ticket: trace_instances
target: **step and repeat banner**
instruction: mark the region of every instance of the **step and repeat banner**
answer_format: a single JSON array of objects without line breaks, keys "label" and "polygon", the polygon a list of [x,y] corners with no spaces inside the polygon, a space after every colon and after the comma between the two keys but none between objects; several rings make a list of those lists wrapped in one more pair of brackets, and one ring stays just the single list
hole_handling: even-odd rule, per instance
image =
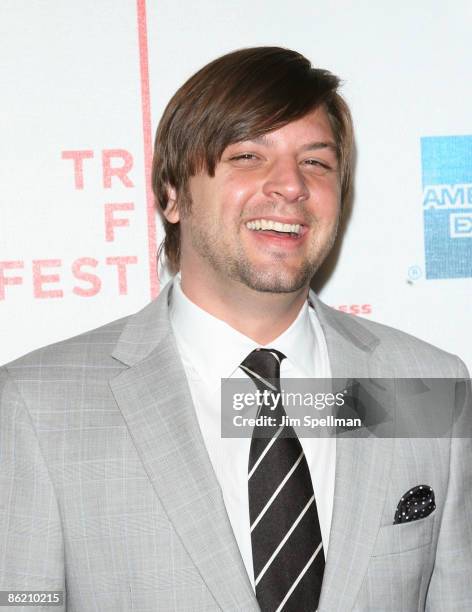
[{"label": "step and repeat banner", "polygon": [[172,0],[3,0],[0,11],[1,78],[0,115],[1,128],[0,287],[0,364],[40,346],[68,337],[138,310],[156,296],[168,278],[165,269],[157,269],[156,252],[164,234],[154,212],[149,180],[153,136],[165,105],[177,88],[202,65],[228,51],[248,46],[275,45],[297,49],[319,67],[327,68],[343,78],[342,92],[351,107],[356,130],[357,153],[354,203],[336,248],[314,284],[323,300],[338,309],[397,327],[461,356],[472,370],[471,326],[472,298],[472,85],[470,75],[472,4],[467,0],[419,0],[407,3],[298,0],[296,4],[278,0],[202,0],[198,3]]}]

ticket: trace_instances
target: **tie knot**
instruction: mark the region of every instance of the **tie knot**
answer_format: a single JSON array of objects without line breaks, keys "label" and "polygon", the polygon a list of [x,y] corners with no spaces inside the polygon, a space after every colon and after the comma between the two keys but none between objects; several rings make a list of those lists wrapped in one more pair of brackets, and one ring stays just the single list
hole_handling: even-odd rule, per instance
[{"label": "tie knot", "polygon": [[267,380],[268,379],[280,380],[280,365],[285,356],[283,353],[274,349],[270,349],[260,348],[253,351],[245,358],[240,367],[256,382],[259,379]]}]

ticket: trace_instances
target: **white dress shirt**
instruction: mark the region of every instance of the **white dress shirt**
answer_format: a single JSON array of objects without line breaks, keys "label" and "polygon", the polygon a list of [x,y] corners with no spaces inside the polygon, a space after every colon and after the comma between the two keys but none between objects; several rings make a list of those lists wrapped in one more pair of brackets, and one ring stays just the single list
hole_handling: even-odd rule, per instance
[{"label": "white dress shirt", "polygon": [[[170,309],[170,320],[187,377],[199,424],[206,448],[221,488],[226,510],[249,577],[254,587],[247,479],[250,438],[221,438],[221,378],[247,378],[246,374],[238,367],[247,355],[260,345],[196,305],[185,296],[180,285],[180,274],[174,280]],[[326,342],[314,309],[306,301],[296,319],[289,328],[267,346],[282,352],[286,356],[281,365],[281,378],[331,378],[331,373]],[[336,441],[334,437],[299,438],[309,466],[314,490],[326,558],[329,541],[334,493]]]}]

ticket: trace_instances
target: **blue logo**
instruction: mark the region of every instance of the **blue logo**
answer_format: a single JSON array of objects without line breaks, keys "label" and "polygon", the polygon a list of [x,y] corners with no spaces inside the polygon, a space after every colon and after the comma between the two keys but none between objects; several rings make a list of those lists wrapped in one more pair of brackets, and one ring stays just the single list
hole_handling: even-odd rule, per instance
[{"label": "blue logo", "polygon": [[425,248],[425,274],[427,279],[460,278],[472,277],[472,135],[462,136],[427,137],[421,138],[424,231]]}]

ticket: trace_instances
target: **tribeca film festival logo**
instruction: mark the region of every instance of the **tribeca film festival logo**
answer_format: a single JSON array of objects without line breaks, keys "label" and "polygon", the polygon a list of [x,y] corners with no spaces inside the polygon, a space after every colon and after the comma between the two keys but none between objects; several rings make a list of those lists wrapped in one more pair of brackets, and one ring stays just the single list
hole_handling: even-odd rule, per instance
[{"label": "tribeca film festival logo", "polygon": [[472,135],[459,136],[421,137],[423,200],[425,258],[426,279],[464,278],[472,277]]},{"label": "tribeca film festival logo", "polygon": [[[6,299],[11,293],[11,286],[31,284],[32,296],[36,299],[64,297],[64,286],[71,286],[71,293],[84,299],[94,297],[102,291],[102,280],[110,279],[118,295],[128,295],[128,272],[137,266],[138,258],[135,254],[120,253],[117,244],[117,235],[130,225],[135,208],[134,201],[114,201],[113,191],[115,187],[133,190],[135,186],[130,176],[134,163],[132,154],[124,149],[105,149],[101,151],[85,150],[63,150],[60,154],[64,170],[70,180],[70,188],[81,192],[88,198],[87,189],[98,174],[103,190],[104,202],[99,204],[98,212],[102,225],[102,234],[106,245],[110,247],[109,255],[99,259],[83,253],[75,257],[70,265],[66,265],[62,258],[36,258],[31,261],[19,260],[0,261],[0,301]],[[114,271],[112,275],[106,273],[107,269]]]}]

